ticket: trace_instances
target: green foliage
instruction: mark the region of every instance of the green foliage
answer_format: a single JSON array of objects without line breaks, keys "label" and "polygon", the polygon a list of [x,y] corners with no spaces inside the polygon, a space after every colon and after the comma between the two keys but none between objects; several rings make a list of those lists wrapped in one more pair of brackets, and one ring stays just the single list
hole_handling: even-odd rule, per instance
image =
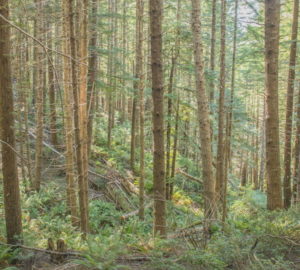
[{"label": "green foliage", "polygon": [[95,233],[102,231],[103,231],[104,228],[108,226],[112,227],[116,226],[120,224],[120,218],[122,214],[118,211],[116,209],[114,204],[98,200],[95,200],[90,203],[90,220],[91,220],[90,224],[91,230]]},{"label": "green foliage", "polygon": [[85,252],[84,259],[76,260],[74,262],[88,267],[92,269],[103,270],[110,270],[125,269],[129,269],[124,266],[117,263],[117,260],[119,256],[124,254],[124,247],[121,242],[120,236],[118,234],[114,234],[109,237],[105,238],[97,237],[93,237],[87,241],[87,251]]},{"label": "green foliage", "polygon": [[7,267],[5,266],[7,266],[14,260],[17,258],[18,258],[20,251],[19,249],[12,249],[11,247],[3,246],[5,245],[0,245],[0,269],[2,269],[13,270],[17,268]]}]

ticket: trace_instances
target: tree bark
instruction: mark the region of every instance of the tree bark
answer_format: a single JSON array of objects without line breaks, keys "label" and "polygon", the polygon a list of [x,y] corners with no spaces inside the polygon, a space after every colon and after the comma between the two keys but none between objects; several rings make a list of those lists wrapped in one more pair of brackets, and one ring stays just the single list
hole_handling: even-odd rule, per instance
[{"label": "tree bark", "polygon": [[89,229],[88,199],[88,144],[87,123],[88,119],[87,112],[87,77],[88,55],[87,44],[88,40],[87,33],[87,20],[88,4],[88,0],[83,0],[79,2],[80,7],[79,22],[79,46],[78,51],[79,59],[81,63],[79,66],[79,124],[80,142],[79,147],[81,147],[81,156],[76,157],[82,159],[82,174],[79,178],[79,193],[81,224],[81,230],[84,234],[88,233]]},{"label": "tree bark", "polygon": [[58,145],[57,128],[56,123],[57,119],[56,112],[56,92],[54,78],[53,62],[52,51],[52,28],[51,25],[48,34],[48,45],[49,49],[48,56],[48,75],[49,99],[50,119],[50,129],[51,135],[50,133],[51,144],[56,147]]},{"label": "tree bark", "polygon": [[[44,88],[45,84],[44,75],[44,52],[42,47],[38,45],[37,49],[37,77],[36,100],[35,104],[36,106],[36,136],[37,134],[35,149],[35,175],[33,185],[33,190],[40,191],[41,180],[42,164],[43,152],[42,154],[43,146],[42,142],[43,140],[43,136],[44,114]],[[42,0],[36,1],[38,22],[37,25],[37,38],[43,42],[44,38],[44,20],[43,22],[44,5]]]},{"label": "tree bark", "polygon": [[[65,122],[64,120],[65,125],[66,157],[66,162],[65,166],[66,170],[67,190],[67,203],[70,210],[72,222],[73,225],[76,225],[77,221],[77,208],[76,189],[74,175],[74,167],[73,136],[73,103],[72,86],[72,82],[71,61],[68,57],[64,57],[63,62],[64,69],[63,72],[64,92]],[[70,55],[70,25],[69,23],[71,19],[70,8],[70,0],[64,0],[62,4],[63,16],[63,30],[65,34],[63,44],[63,50],[66,55]]]},{"label": "tree bark", "polygon": [[283,190],[284,198],[284,206],[287,210],[291,205],[292,194],[291,181],[291,143],[293,123],[293,106],[294,92],[295,70],[296,66],[297,44],[298,26],[299,4],[299,0],[294,0],[293,17],[292,29],[290,51],[289,68],[288,79],[287,91],[286,108],[285,136],[284,159],[284,165],[285,169],[283,185],[284,186]]},{"label": "tree bark", "polygon": [[139,183],[139,216],[140,220],[144,220],[144,184],[145,172],[144,167],[145,163],[144,159],[145,153],[144,130],[144,77],[143,44],[144,35],[143,34],[143,27],[144,5],[144,0],[137,0],[136,3],[137,7],[136,8],[136,36],[137,40],[136,49],[136,76],[138,80],[137,86],[139,93],[139,116],[140,124],[139,126],[140,130],[140,134],[139,138],[140,142],[140,165],[139,172],[140,176]]},{"label": "tree bark", "polygon": [[93,122],[95,107],[96,95],[95,90],[96,92],[97,67],[98,63],[98,55],[96,51],[97,42],[98,36],[96,29],[98,20],[97,21],[98,0],[92,0],[92,6],[90,24],[90,34],[91,36],[89,42],[90,51],[91,51],[89,59],[88,80],[87,100],[88,102],[88,125],[87,129],[88,131],[88,157],[90,154],[93,136]]},{"label": "tree bark", "polygon": [[[4,205],[7,241],[10,244],[15,244],[19,242],[22,232],[22,224],[20,198],[19,184],[17,170],[17,160],[15,150],[14,116],[14,105],[11,73],[10,50],[11,46],[10,41],[10,30],[7,22],[0,18],[0,120],[2,159],[3,187]],[[8,0],[0,0],[0,14],[7,19],[9,18],[9,7]]]},{"label": "tree bark", "polygon": [[226,72],[225,60],[226,42],[226,0],[221,0],[221,37],[220,60],[220,84],[219,105],[218,112],[219,116],[218,123],[218,140],[217,153],[216,176],[216,196],[217,200],[223,201],[224,192],[223,192],[225,180],[224,177],[224,158],[225,154],[224,143],[224,133],[225,111],[224,103],[225,99],[225,94]]},{"label": "tree bark", "polygon": [[211,31],[211,35],[210,54],[210,70],[212,74],[211,73],[210,84],[210,102],[213,102],[214,100],[214,87],[215,89],[214,82],[215,63],[215,54],[216,28],[216,4],[217,0],[212,0],[212,12]]},{"label": "tree bark", "polygon": [[153,131],[154,145],[153,168],[153,178],[154,200],[154,234],[164,237],[166,236],[166,213],[165,190],[165,161],[164,154],[165,156],[164,143],[164,104],[163,100],[164,94],[163,82],[162,51],[162,22],[163,4],[162,0],[150,0],[149,4],[150,18],[151,48],[151,60],[152,82],[153,113]]},{"label": "tree bark", "polygon": [[265,69],[266,73],[265,77],[266,93],[266,111],[267,115],[266,122],[266,140],[267,178],[267,209],[272,210],[283,208],[281,185],[280,156],[279,141],[279,124],[278,101],[278,64],[279,42],[279,30],[280,8],[280,0],[265,0]]},{"label": "tree bark", "polygon": [[213,171],[213,162],[211,142],[211,135],[209,115],[209,107],[208,98],[206,94],[203,70],[204,63],[203,58],[203,49],[201,37],[200,7],[201,5],[200,0],[192,0],[192,23],[193,39],[194,51],[195,71],[196,89],[196,93],[198,108],[198,117],[200,136],[201,146],[202,166],[204,183],[204,190],[203,195],[205,203],[205,218],[210,218],[214,216],[215,212],[215,181]]}]

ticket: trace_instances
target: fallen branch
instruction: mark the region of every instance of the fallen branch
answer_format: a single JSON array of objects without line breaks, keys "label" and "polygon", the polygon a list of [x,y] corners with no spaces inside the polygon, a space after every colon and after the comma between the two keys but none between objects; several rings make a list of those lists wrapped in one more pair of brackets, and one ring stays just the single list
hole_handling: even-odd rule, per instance
[{"label": "fallen branch", "polygon": [[27,246],[23,245],[17,245],[19,244],[14,245],[1,242],[0,241],[0,245],[9,247],[16,248],[24,249],[33,251],[38,252],[55,255],[69,256],[84,257],[82,253],[72,251],[66,252],[61,252],[52,250],[37,248]]},{"label": "fallen branch", "polygon": [[203,180],[200,179],[188,174],[185,172],[179,169],[177,169],[176,172],[180,174],[193,181],[195,181],[201,184],[203,184]]},{"label": "fallen branch", "polygon": [[[124,220],[130,217],[137,215],[139,211],[139,209],[137,209],[133,211],[125,214],[121,216],[121,220]],[[152,206],[153,202],[151,200],[151,202],[147,204],[144,208],[146,209]]]}]

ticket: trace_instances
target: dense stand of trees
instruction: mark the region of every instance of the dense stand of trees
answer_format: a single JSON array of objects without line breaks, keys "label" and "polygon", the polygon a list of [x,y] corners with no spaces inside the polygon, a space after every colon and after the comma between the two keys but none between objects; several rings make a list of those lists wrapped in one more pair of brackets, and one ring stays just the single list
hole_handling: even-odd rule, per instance
[{"label": "dense stand of trees", "polygon": [[[3,188],[7,237],[9,243],[20,241],[22,232],[19,180],[25,183],[27,191],[39,192],[43,183],[45,143],[64,155],[66,182],[66,200],[73,226],[80,228],[84,236],[90,232],[89,219],[89,164],[95,160],[94,151],[98,144],[113,152],[117,136],[121,136],[130,154],[127,167],[138,181],[139,193],[139,218],[143,221],[145,213],[145,183],[151,179],[152,188],[148,195],[153,199],[153,234],[165,237],[167,233],[167,201],[173,199],[177,170],[193,181],[198,181],[203,188],[199,195],[203,200],[204,220],[226,219],[228,182],[239,180],[241,187],[250,186],[255,190],[266,192],[268,210],[287,208],[299,201],[300,195],[299,157],[300,153],[300,122],[299,87],[297,83],[297,43],[299,0],[287,1],[293,12],[280,6],[280,0],[267,0],[263,3],[222,0],[208,2],[197,0],[186,1],[140,0],[95,0],[27,1],[31,5],[21,7],[14,1],[0,0],[0,106]],[[280,44],[281,29],[290,34],[288,47]],[[190,160],[198,169],[192,172],[186,171],[188,167],[182,160]],[[152,175],[147,175],[147,166],[152,167]],[[115,131],[122,132],[120,127],[126,130],[126,134],[120,135]],[[238,16],[245,9],[249,15]],[[280,13],[283,8],[285,16],[281,20]],[[280,45],[284,53],[279,56]],[[280,80],[286,73],[288,78]]]}]

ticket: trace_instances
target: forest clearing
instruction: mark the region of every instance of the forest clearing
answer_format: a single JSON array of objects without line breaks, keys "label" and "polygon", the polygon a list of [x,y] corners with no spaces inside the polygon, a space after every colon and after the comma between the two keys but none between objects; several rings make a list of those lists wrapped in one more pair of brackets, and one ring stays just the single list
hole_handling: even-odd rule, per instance
[{"label": "forest clearing", "polygon": [[0,260],[0,269],[7,270],[222,270],[300,270],[300,97],[298,39],[299,0],[146,0],[0,0]]}]

